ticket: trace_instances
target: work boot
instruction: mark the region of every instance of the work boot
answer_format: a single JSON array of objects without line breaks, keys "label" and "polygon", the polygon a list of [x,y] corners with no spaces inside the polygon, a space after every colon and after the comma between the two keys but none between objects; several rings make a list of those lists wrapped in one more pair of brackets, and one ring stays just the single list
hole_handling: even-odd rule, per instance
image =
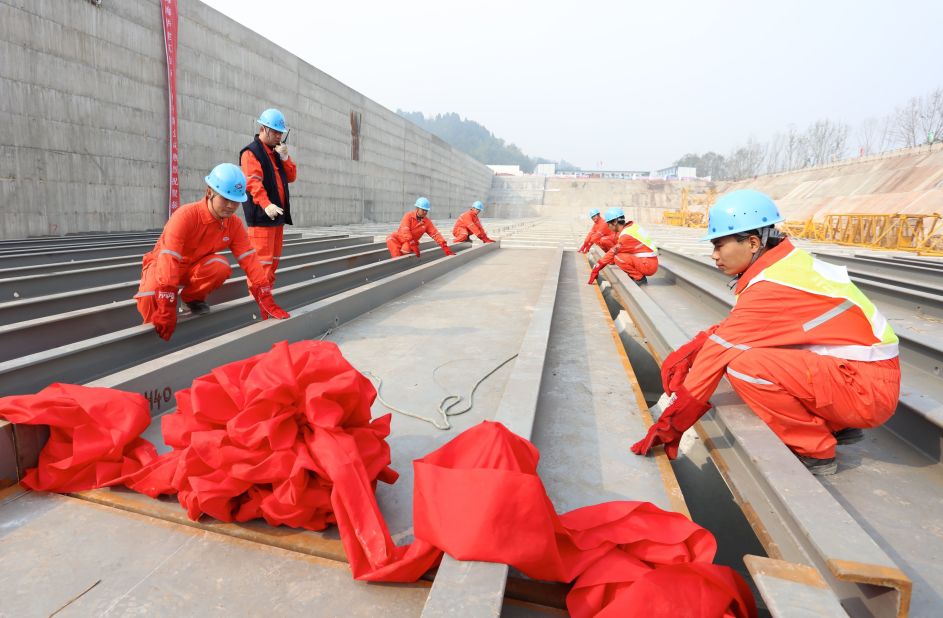
[{"label": "work boot", "polygon": [[863,440],[864,436],[862,429],[858,428],[846,428],[833,433],[833,436],[837,439],[837,444],[842,445],[854,444]]},{"label": "work boot", "polygon": [[190,310],[191,314],[197,316],[206,314],[210,312],[210,306],[204,301],[197,300],[193,301],[186,302],[186,304]]},{"label": "work boot", "polygon": [[646,276],[644,276],[640,279],[636,280],[634,280],[636,284],[640,286],[643,285],[647,285],[648,281]]},{"label": "work boot", "polygon": [[834,457],[830,458],[816,458],[796,455],[801,462],[813,475],[822,476],[832,475],[836,473],[838,467]]}]

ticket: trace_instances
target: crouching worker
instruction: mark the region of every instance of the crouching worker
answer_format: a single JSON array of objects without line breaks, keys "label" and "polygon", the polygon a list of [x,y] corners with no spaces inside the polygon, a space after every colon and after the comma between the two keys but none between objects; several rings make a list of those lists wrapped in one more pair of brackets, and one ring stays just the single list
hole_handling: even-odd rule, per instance
[{"label": "crouching worker", "polygon": [[144,256],[141,281],[136,296],[138,309],[146,323],[152,323],[158,335],[168,341],[176,327],[178,290],[183,301],[194,315],[209,313],[210,308],[206,301],[208,294],[222,285],[232,272],[226,258],[217,253],[229,249],[247,275],[251,293],[259,305],[263,320],[269,317],[283,319],[290,316],[274,302],[269,276],[263,269],[249,241],[245,227],[240,219],[232,216],[241,203],[246,201],[246,179],[239,167],[226,162],[215,167],[205,179],[207,186],[206,194],[201,201],[181,206],[169,219],[153,250]]},{"label": "crouching worker", "polygon": [[593,223],[592,227],[577,252],[586,254],[594,244],[599,246],[602,251],[606,252],[612,249],[617,239],[616,233],[611,230],[606,222],[602,217],[599,210],[594,208],[589,211],[589,217]]},{"label": "crouching worker", "polygon": [[606,210],[605,220],[610,230],[618,235],[615,245],[600,258],[593,270],[588,283],[593,284],[602,268],[614,262],[638,284],[647,284],[647,275],[652,275],[658,270],[657,248],[654,242],[642,228],[635,222],[625,220],[623,208],[614,207]]},{"label": "crouching worker", "polygon": [[836,446],[862,440],[862,429],[883,424],[895,411],[901,386],[897,336],[873,303],[850,281],[845,268],[823,262],[795,247],[772,226],[784,220],[771,198],[757,191],[740,190],[725,196],[710,208],[707,237],[714,245],[712,257],[718,268],[735,279],[736,306],[725,320],[701,333],[666,358],[662,366],[663,388],[673,398],[644,439],[631,447],[637,455],[647,454],[654,445],[663,444],[670,458],[675,458],[681,436],[710,406],[708,400],[724,375],[745,403],[764,421],[814,475],[827,475],[837,472]]},{"label": "crouching worker", "polygon": [[488,237],[479,218],[480,213],[484,207],[481,201],[476,201],[469,210],[464,213],[457,219],[452,231],[453,237],[453,242],[471,242],[470,236],[475,235],[484,243],[491,243],[495,241]]},{"label": "crouching worker", "polygon": [[427,233],[442,249],[447,256],[454,255],[437,229],[428,216],[430,208],[430,201],[424,197],[419,197],[415,203],[415,209],[405,214],[402,219],[398,230],[387,237],[387,245],[392,258],[411,252],[420,257],[419,239]]}]

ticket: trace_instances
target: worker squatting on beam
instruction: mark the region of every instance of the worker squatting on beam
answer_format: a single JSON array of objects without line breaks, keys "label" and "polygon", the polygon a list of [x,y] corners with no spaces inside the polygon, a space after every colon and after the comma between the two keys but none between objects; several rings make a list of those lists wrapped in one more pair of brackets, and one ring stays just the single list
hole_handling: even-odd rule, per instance
[{"label": "worker squatting on beam", "polygon": [[772,226],[784,220],[773,201],[763,193],[743,189],[724,196],[710,209],[706,239],[714,244],[712,257],[721,271],[735,277],[737,301],[728,318],[700,333],[666,358],[662,366],[662,382],[670,403],[644,439],[631,447],[636,454],[646,454],[654,446],[663,443],[670,458],[676,457],[680,436],[710,408],[709,398],[724,375],[743,401],[771,428],[813,474],[825,475],[837,472],[836,445],[863,440],[862,428],[881,426],[895,411],[900,389],[898,339],[887,320],[849,278],[845,268],[823,262],[795,246]]},{"label": "worker squatting on beam", "polygon": [[428,216],[430,208],[430,202],[426,197],[421,197],[416,200],[414,210],[406,213],[403,217],[397,230],[388,236],[386,241],[391,257],[398,257],[409,251],[420,257],[419,239],[427,233],[442,249],[447,256],[454,255],[437,229]]},{"label": "worker squatting on beam", "polygon": [[297,176],[297,166],[288,154],[287,137],[288,133],[284,116],[279,110],[271,108],[263,111],[257,121],[259,129],[252,142],[240,151],[240,165],[247,179],[248,200],[242,204],[250,241],[271,282],[275,282],[275,274],[282,252],[284,224],[292,225],[289,184],[295,181]]},{"label": "worker squatting on beam", "polygon": [[616,233],[609,229],[607,222],[602,217],[599,210],[594,208],[589,211],[589,216],[593,224],[578,252],[586,254],[594,244],[599,246],[603,252],[608,252],[615,245],[617,238]]},{"label": "worker squatting on beam", "polygon": [[604,218],[609,228],[614,234],[618,234],[615,244],[600,259],[595,266],[588,283],[593,284],[602,268],[614,262],[638,284],[647,284],[647,275],[652,275],[658,270],[657,248],[653,240],[643,228],[633,221],[626,221],[623,209],[619,207],[613,207],[606,210]]},{"label": "worker squatting on beam", "polygon": [[484,206],[481,201],[475,201],[470,209],[464,213],[457,219],[452,231],[454,242],[471,242],[470,236],[475,235],[485,244],[495,242],[488,237],[479,218],[479,214],[483,210]]},{"label": "worker squatting on beam", "polygon": [[228,260],[217,253],[229,249],[247,275],[251,293],[259,305],[262,317],[288,318],[289,314],[277,305],[272,296],[271,280],[259,262],[242,221],[233,215],[239,204],[246,201],[245,177],[239,167],[227,162],[216,166],[204,180],[208,187],[203,200],[181,206],[169,219],[153,250],[144,256],[141,281],[136,296],[138,309],[147,324],[151,322],[160,337],[169,341],[176,326],[178,292],[193,314],[198,315],[210,312],[206,300],[209,293],[222,285],[232,272]]}]

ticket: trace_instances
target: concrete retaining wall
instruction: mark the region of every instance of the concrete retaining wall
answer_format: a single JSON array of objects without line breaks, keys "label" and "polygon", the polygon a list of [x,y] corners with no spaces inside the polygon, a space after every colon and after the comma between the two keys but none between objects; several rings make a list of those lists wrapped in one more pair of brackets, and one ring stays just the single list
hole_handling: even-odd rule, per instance
[{"label": "concrete retaining wall", "polygon": [[[121,231],[160,228],[165,221],[168,194],[167,92],[159,0],[105,0],[99,8],[84,0],[0,0],[0,238],[92,231]],[[203,176],[219,161],[237,161],[238,151],[251,140],[259,112],[269,106],[282,109],[291,128],[290,150],[299,168],[299,180],[292,185],[293,219],[303,226],[395,221],[420,194],[431,198],[435,218],[452,218],[489,192],[492,176],[490,169],[241,25],[196,0],[179,0],[178,107],[181,194],[183,203],[199,199],[204,191]],[[350,112],[361,113],[360,161],[351,161]]]},{"label": "concrete retaining wall", "polygon": [[628,216],[637,221],[645,223],[662,223],[664,210],[679,208],[682,187],[688,186],[694,194],[706,191],[709,183],[702,181],[682,181],[594,179],[546,178],[538,176],[506,177],[495,176],[489,200],[494,216],[506,218],[544,216],[584,219],[590,209],[597,208],[604,212],[607,207],[619,206],[623,208]]}]

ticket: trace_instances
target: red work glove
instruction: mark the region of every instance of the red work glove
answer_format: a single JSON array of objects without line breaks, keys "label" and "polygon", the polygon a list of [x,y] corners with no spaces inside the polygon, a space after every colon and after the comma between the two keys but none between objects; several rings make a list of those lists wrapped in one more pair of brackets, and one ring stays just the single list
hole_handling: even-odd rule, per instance
[{"label": "red work glove", "polygon": [[671,394],[677,391],[689,372],[697,355],[710,335],[717,329],[716,325],[706,330],[699,332],[693,339],[668,355],[661,366],[661,373],[664,392]]},{"label": "red work glove", "polygon": [[489,237],[485,234],[483,234],[478,237],[482,240],[482,242],[486,244],[495,242],[494,240]]},{"label": "red work glove", "polygon": [[596,265],[593,269],[590,277],[588,283],[590,285],[594,284],[601,270],[605,266],[600,263],[598,261]]},{"label": "red work glove", "polygon": [[676,458],[681,437],[685,431],[693,425],[712,405],[708,402],[701,402],[693,399],[686,387],[680,386],[673,396],[670,404],[661,414],[658,420],[652,425],[644,438],[630,447],[636,455],[647,455],[652,448],[660,444],[664,444],[666,453],[671,460]]},{"label": "red work glove", "polygon": [[418,243],[414,242],[413,242],[409,244],[410,250],[417,256],[415,257],[420,257],[420,249]]},{"label": "red work glove", "polygon": [[587,242],[584,242],[578,250],[579,253],[588,253],[589,249],[591,248],[591,244]]},{"label": "red work glove", "polygon": [[258,304],[261,312],[262,320],[272,317],[276,319],[286,319],[290,317],[289,313],[284,310],[276,304],[272,295],[272,288],[270,284],[250,287],[250,292]]},{"label": "red work glove", "polygon": [[175,329],[177,318],[177,290],[176,286],[160,286],[155,292],[155,298],[157,309],[152,319],[152,323],[158,335],[164,340],[169,341]]},{"label": "red work glove", "polygon": [[450,250],[448,246],[445,242],[441,242],[443,243],[439,243],[439,245],[442,249],[446,256],[453,256],[456,254]]}]

